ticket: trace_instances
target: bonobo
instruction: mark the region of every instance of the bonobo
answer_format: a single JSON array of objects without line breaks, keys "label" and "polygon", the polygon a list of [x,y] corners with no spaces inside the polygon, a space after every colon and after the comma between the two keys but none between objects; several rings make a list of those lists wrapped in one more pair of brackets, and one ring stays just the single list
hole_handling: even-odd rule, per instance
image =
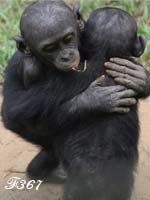
[{"label": "bonobo", "polygon": [[63,142],[74,125],[82,124],[87,125],[86,119],[80,121],[81,116],[88,117],[94,111],[102,113],[123,112],[127,112],[128,108],[123,106],[129,106],[134,104],[133,91],[128,90],[121,86],[100,87],[100,80],[95,81],[99,74],[95,76],[93,71],[90,69],[85,73],[78,73],[71,70],[78,67],[79,59],[77,31],[77,26],[76,19],[68,6],[62,1],[48,1],[46,0],[37,2],[29,6],[24,12],[22,16],[20,26],[21,32],[21,36],[14,37],[17,43],[18,50],[11,59],[6,70],[3,93],[4,99],[2,109],[3,120],[5,127],[15,132],[30,142],[40,145],[43,149],[31,163],[28,168],[28,172],[30,176],[47,176],[47,173],[59,165],[59,159],[58,152],[59,146],[56,147],[57,140],[62,141],[60,146],[63,146]]},{"label": "bonobo", "polygon": [[[124,115],[116,114],[100,114],[95,112],[94,115],[86,118],[84,123],[78,125],[77,130],[81,125],[80,132],[73,130],[70,134],[64,146],[66,150],[64,154],[67,161],[70,165],[70,175],[68,178],[68,187],[66,187],[65,200],[85,199],[92,200],[97,200],[101,199],[110,200],[129,200],[131,195],[134,179],[133,175],[136,165],[138,157],[138,150],[137,150],[139,134],[139,128],[137,108],[137,104],[132,107],[131,108],[130,112]],[[93,12],[85,25],[81,38],[82,57],[87,58],[88,65],[92,67],[87,70],[95,71],[98,74],[105,75],[105,80],[102,86],[115,85],[115,81],[105,73],[104,63],[112,57],[116,57],[127,58],[131,56],[138,57],[143,54],[145,47],[145,40],[143,36],[137,35],[137,25],[135,20],[129,14],[122,10],[114,8],[101,8],[103,9],[98,9]],[[124,105],[124,100],[122,102]]]},{"label": "bonobo", "polygon": [[[68,175],[68,180],[65,191],[64,199],[68,199],[71,195],[73,200],[75,197],[71,191],[77,189],[79,179],[74,179],[77,170],[81,176],[89,178],[87,172],[95,171],[95,167],[109,156],[109,152],[114,153],[113,149],[107,147],[107,137],[99,133],[103,129],[101,121],[106,120],[108,112],[111,116],[113,112],[124,113],[129,112],[129,106],[135,104],[134,91],[118,85],[101,87],[104,78],[99,78],[101,74],[100,72],[101,62],[97,65],[88,65],[85,73],[73,71],[78,70],[78,66],[80,59],[78,48],[78,29],[76,19],[69,7],[62,1],[58,1],[42,0],[34,3],[25,10],[22,16],[20,25],[21,35],[14,38],[17,43],[18,51],[14,54],[7,67],[4,84],[3,95],[2,115],[5,126],[27,140],[40,146],[42,150],[33,161],[29,165],[28,170],[29,176],[36,176],[45,177],[62,162],[67,171]],[[87,190],[82,190],[81,195],[84,198],[87,194]],[[105,149],[105,153],[99,154],[99,151]],[[133,141],[135,140],[134,135],[129,135]],[[95,60],[100,60],[105,57],[101,56]],[[125,136],[117,134],[117,138]],[[87,183],[91,184],[87,180],[83,185]],[[96,157],[101,154],[100,158]]]}]

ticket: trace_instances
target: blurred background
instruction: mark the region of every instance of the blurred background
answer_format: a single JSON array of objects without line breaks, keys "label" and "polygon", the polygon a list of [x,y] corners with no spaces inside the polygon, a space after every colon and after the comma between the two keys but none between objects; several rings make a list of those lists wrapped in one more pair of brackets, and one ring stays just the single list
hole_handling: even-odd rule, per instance
[{"label": "blurred background", "polygon": [[[125,10],[135,17],[137,21],[139,29],[139,33],[145,35],[147,39],[147,47],[145,52],[140,61],[145,67],[150,68],[150,1],[148,0],[116,0],[118,1],[110,0],[76,0],[78,1],[72,0],[66,0],[66,2],[68,2],[73,5],[75,2],[79,2],[81,8],[81,12],[83,15],[85,19],[87,19],[90,12],[95,9],[101,7],[108,6],[112,6],[121,8]],[[2,83],[3,77],[3,73],[9,59],[14,52],[16,48],[15,44],[12,38],[14,35],[19,34],[19,20],[22,13],[22,12],[27,5],[33,1],[29,0],[0,0],[0,80]]]}]

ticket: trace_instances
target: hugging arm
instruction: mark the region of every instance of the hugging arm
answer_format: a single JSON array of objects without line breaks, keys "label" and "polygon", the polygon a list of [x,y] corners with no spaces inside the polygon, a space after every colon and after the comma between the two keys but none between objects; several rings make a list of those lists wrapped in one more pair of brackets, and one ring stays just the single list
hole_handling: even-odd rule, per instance
[{"label": "hugging arm", "polygon": [[46,88],[47,86],[43,84],[37,84],[29,89],[28,90],[24,90],[17,75],[15,67],[12,67],[6,75],[4,86],[3,116],[4,120],[9,118],[9,122],[23,123],[35,118],[40,118],[41,114],[47,109],[47,115],[45,116],[49,121],[53,116],[50,111],[53,110],[54,112],[54,119],[56,123],[61,124],[67,120],[73,119],[74,120],[79,117],[85,115],[94,111],[108,113],[117,112],[121,113],[125,113],[129,111],[128,106],[135,104],[134,91],[130,90],[126,90],[123,86],[118,86],[102,87],[100,86],[102,78],[99,79],[93,82],[85,91],[71,99],[61,104],[54,108],[56,98],[50,102],[45,104],[45,102],[48,98],[46,91],[49,91],[50,97],[53,95],[53,91]]},{"label": "hugging arm", "polygon": [[132,59],[133,60],[129,60],[118,58],[109,59],[111,60],[104,65],[107,67],[107,71],[108,75],[112,76],[115,80],[118,83],[136,91],[139,98],[145,98],[149,96],[150,94],[150,72],[146,70],[143,66],[139,64],[135,61]]},{"label": "hugging arm", "polygon": [[2,113],[4,121],[4,123],[6,119],[10,121],[9,122],[13,121],[17,123],[19,122],[23,122],[23,120],[27,120],[32,118],[36,116],[36,115],[40,113],[42,103],[44,99],[44,94],[42,94],[43,85],[35,86],[28,90],[25,90],[22,82],[19,76],[18,76],[16,68],[14,66],[9,68],[6,72],[6,73],[4,84],[3,95],[4,96],[2,108]]},{"label": "hugging arm", "polygon": [[113,113],[111,112],[125,113],[129,111],[129,106],[134,105],[136,101],[135,101],[134,97],[135,93],[132,89],[126,89],[122,86],[117,86],[101,87],[104,77],[102,77],[93,82],[85,91],[71,99],[63,103],[59,103],[61,96],[59,91],[54,91],[53,86],[57,84],[52,82],[54,81],[52,79],[50,84],[50,82],[38,82],[28,89],[24,88],[21,78],[17,72],[18,66],[13,66],[13,64],[7,68],[4,86],[4,93],[3,110],[2,108],[3,116],[3,120],[5,124],[9,129],[9,125],[14,126],[13,124],[26,124],[32,120],[36,119],[40,119],[43,113],[46,112],[45,119],[53,122],[53,121],[57,124],[63,125],[67,120],[73,120],[78,119],[82,116],[92,112]]},{"label": "hugging arm", "polygon": [[115,113],[113,112],[122,113],[126,113],[130,111],[129,107],[135,104],[136,102],[135,97],[134,99],[135,93],[134,91],[130,89],[126,89],[125,87],[121,86],[115,86],[101,87],[102,82],[105,77],[100,77],[89,86],[85,91],[66,102],[62,104],[57,108],[57,113],[54,109],[54,114],[51,119],[55,119],[53,123],[56,123],[56,125],[63,126],[63,124],[68,124],[66,123],[74,122],[82,117],[88,116],[90,114],[95,113],[93,114],[104,113]]}]

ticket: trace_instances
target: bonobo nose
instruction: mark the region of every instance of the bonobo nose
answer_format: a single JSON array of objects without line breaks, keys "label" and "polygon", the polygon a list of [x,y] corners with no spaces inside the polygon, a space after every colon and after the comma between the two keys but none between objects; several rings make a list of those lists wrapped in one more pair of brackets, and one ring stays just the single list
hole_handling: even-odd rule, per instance
[{"label": "bonobo nose", "polygon": [[70,60],[70,58],[71,60],[74,54],[73,52],[65,52],[65,53],[61,58],[62,62],[69,62]]}]

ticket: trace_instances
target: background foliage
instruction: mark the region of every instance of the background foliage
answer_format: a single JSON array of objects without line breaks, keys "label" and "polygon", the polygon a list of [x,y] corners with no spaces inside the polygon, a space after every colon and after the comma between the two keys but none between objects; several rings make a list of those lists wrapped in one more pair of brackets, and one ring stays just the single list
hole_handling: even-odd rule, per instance
[{"label": "background foliage", "polygon": [[[0,79],[2,80],[3,73],[8,60],[14,52],[15,50],[15,44],[12,38],[14,35],[19,34],[19,19],[23,10],[27,4],[28,5],[31,1],[32,0],[30,0],[0,0]],[[120,0],[116,1],[112,0],[77,0],[80,4],[81,8],[81,12],[83,13],[85,19],[86,19],[91,11],[99,7],[108,6],[113,6],[121,8],[127,11],[131,14],[135,16],[137,20],[139,28],[139,33],[143,34],[146,36],[147,40],[147,47],[144,55],[142,56],[141,61],[144,66],[149,67],[150,67],[150,1],[146,0]],[[76,1],[72,0],[66,0],[74,3]]]}]

